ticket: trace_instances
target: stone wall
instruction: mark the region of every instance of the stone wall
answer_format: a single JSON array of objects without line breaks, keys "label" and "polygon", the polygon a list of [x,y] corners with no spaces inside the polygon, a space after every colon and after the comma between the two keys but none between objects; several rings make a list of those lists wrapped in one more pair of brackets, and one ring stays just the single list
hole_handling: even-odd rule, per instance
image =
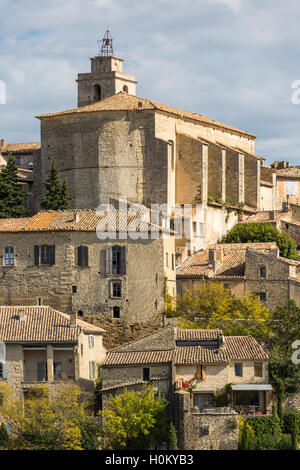
[{"label": "stone wall", "polygon": [[238,414],[232,410],[226,413],[216,408],[215,412],[207,413],[195,413],[191,407],[189,393],[185,392],[177,392],[176,395],[175,407],[176,425],[178,432],[178,442],[180,450],[237,450],[238,446]]},{"label": "stone wall", "polygon": [[286,396],[283,403],[284,409],[286,412],[294,410],[296,410],[300,411],[300,393],[295,394]]}]

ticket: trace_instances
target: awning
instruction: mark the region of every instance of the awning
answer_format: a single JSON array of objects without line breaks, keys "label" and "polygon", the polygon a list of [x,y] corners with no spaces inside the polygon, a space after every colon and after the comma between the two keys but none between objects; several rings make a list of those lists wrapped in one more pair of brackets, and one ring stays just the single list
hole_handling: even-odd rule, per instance
[{"label": "awning", "polygon": [[215,392],[218,390],[215,388],[202,389],[192,388],[192,392],[201,392],[205,393],[210,392]]},{"label": "awning", "polygon": [[232,390],[235,391],[272,391],[273,389],[272,385],[268,384],[240,384],[236,385],[231,385]]}]

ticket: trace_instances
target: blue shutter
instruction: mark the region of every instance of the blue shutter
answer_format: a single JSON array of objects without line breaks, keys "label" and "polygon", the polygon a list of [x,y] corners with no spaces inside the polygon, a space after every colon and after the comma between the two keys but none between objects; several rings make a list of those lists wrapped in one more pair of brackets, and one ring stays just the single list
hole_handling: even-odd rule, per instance
[{"label": "blue shutter", "polygon": [[3,363],[2,376],[3,379],[6,380],[8,379],[8,363],[7,361]]}]

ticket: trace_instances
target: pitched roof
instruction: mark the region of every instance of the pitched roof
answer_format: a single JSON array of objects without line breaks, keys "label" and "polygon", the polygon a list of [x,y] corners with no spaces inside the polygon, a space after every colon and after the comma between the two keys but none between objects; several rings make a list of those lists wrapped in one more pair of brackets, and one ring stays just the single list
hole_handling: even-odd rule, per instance
[{"label": "pitched roof", "polygon": [[[246,249],[249,248],[262,252],[266,252],[277,247],[276,243],[272,242],[268,242],[266,243],[244,243],[222,244],[216,244],[208,246],[206,250],[198,252],[186,259],[184,263],[179,266],[176,271],[176,277],[181,278],[193,277],[218,278],[222,279],[231,278],[239,278],[244,277],[246,253]],[[223,257],[214,273],[213,269],[209,262],[209,249],[211,248],[222,251]]]},{"label": "pitched roof", "polygon": [[4,145],[0,146],[0,153],[18,152],[33,151],[37,150],[41,148],[41,143],[39,142],[28,142],[26,143],[4,143]]},{"label": "pitched roof", "polygon": [[[108,367],[119,365],[134,365],[166,363],[172,361],[176,364],[201,364],[228,363],[233,360],[264,360],[269,358],[263,349],[253,337],[249,336],[237,336],[235,337],[226,337],[222,346],[210,346],[198,344],[185,346],[181,344],[176,344],[175,348],[171,349],[159,350],[154,347],[151,351],[142,350],[142,342],[139,343],[139,350],[122,351],[117,348],[108,352],[103,365]],[[222,330],[185,330],[174,327],[174,334],[177,341],[201,341],[217,339],[222,335]]]},{"label": "pitched roof", "polygon": [[[116,219],[114,219],[114,212],[105,213],[104,215],[98,215],[96,210],[73,209],[75,210],[41,211],[29,218],[13,219],[0,219],[0,232],[24,232],[47,231],[91,231],[95,232],[98,229],[107,232],[110,227],[114,227],[114,220],[116,220],[115,231],[150,231],[165,230],[145,220],[139,221],[136,228],[133,223],[138,220],[139,214],[127,212],[127,219],[123,212],[116,211]],[[150,211],[147,211],[146,218],[150,219]],[[76,221],[76,214],[78,218]],[[101,227],[98,225],[102,223]]]},{"label": "pitched roof", "polygon": [[[48,306],[2,306],[0,309],[0,341],[7,342],[41,342],[45,343],[50,342],[76,342],[81,330],[95,334],[101,334],[105,331],[102,328],[92,325],[79,319],[77,321],[77,328],[70,328],[70,316],[66,314],[53,309]],[[25,320],[19,320],[19,314],[25,315]]]},{"label": "pitched roof", "polygon": [[120,92],[95,103],[77,108],[56,112],[44,114],[36,117],[40,119],[56,117],[75,114],[111,111],[143,111],[148,110],[165,112],[182,118],[186,118],[201,122],[211,126],[220,127],[224,129],[242,134],[255,138],[255,136],[245,131],[240,130],[234,127],[214,120],[199,114],[186,111],[156,102],[145,98],[141,98],[124,92]]},{"label": "pitched roof", "polygon": [[276,172],[277,177],[287,177],[296,178],[300,177],[300,166],[292,166],[294,167],[289,167],[281,169],[277,169]]}]

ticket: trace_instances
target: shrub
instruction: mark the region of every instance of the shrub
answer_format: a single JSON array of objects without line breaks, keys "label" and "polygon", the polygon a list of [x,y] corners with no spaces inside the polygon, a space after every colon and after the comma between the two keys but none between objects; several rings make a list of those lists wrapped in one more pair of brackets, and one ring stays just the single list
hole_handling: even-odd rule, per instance
[{"label": "shrub", "polygon": [[283,432],[287,434],[292,434],[294,422],[294,420],[296,420],[296,424],[299,432],[300,424],[300,411],[298,410],[294,410],[284,413],[283,418]]},{"label": "shrub", "polygon": [[283,435],[261,434],[260,435],[250,436],[248,448],[250,450],[292,450],[292,440],[290,435],[282,434]]}]

